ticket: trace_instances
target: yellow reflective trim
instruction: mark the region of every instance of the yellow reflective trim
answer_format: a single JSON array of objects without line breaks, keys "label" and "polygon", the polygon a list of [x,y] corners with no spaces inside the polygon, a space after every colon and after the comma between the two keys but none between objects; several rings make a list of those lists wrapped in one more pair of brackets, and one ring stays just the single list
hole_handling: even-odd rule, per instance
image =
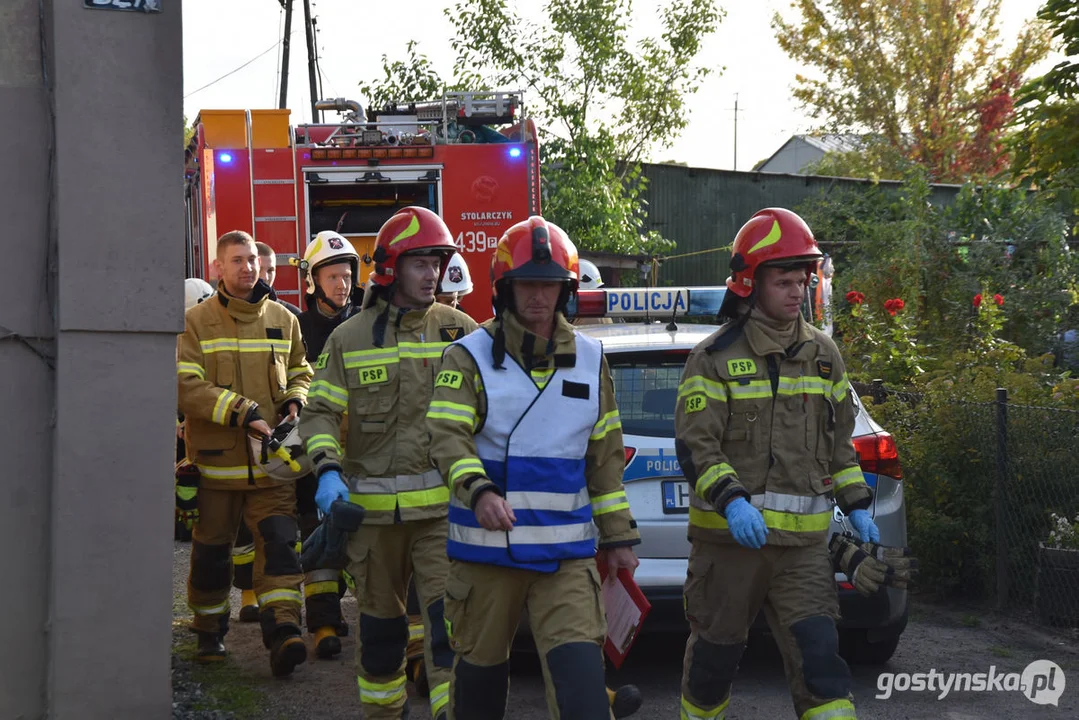
[{"label": "yellow reflective trim", "polygon": [[366,703],[378,705],[388,705],[393,704],[403,697],[406,691],[404,674],[398,678],[385,683],[377,683],[366,680],[361,676],[357,676],[361,703]]},{"label": "yellow reflective trim", "polygon": [[845,372],[842,377],[833,384],[832,397],[838,402],[844,400],[848,392],[849,382],[847,374]]},{"label": "yellow reflective trim", "polygon": [[618,511],[623,509],[628,510],[630,506],[625,492],[621,490],[614,492],[605,494],[597,497],[591,500],[592,511],[593,517]]},{"label": "yellow reflective trim", "polygon": [[336,581],[320,581],[322,582],[304,583],[303,592],[305,598],[317,595],[326,594],[331,594],[336,595],[339,591],[339,583]]},{"label": "yellow reflective trim", "polygon": [[447,681],[430,689],[429,695],[431,710],[431,715],[433,718],[438,717],[439,712],[449,703],[449,689],[450,683]]},{"label": "yellow reflective trim", "polygon": [[729,475],[736,477],[736,474],[732,466],[727,463],[719,463],[721,464],[711,466],[705,473],[698,478],[696,485],[696,492],[698,496],[708,502],[708,491],[722,478]]},{"label": "yellow reflective trim", "polygon": [[808,710],[800,716],[800,720],[836,720],[841,719],[852,720],[856,720],[856,715],[854,706],[850,701],[843,699],[838,699]]},{"label": "yellow reflective trim", "polygon": [[451,343],[445,342],[417,342],[403,341],[398,343],[400,358],[421,359],[440,358],[445,349]]},{"label": "yellow reflective trim", "polygon": [[232,561],[234,565],[245,565],[252,564],[255,558],[255,554],[254,550],[246,552],[232,555]]},{"label": "yellow reflective trim", "polygon": [[228,426],[227,415],[228,408],[232,401],[232,398],[237,397],[230,391],[221,389],[220,393],[212,411],[211,420],[217,424]]},{"label": "yellow reflective trim", "polygon": [[182,501],[189,501],[194,499],[197,495],[198,488],[184,485],[176,485],[176,494]]},{"label": "yellow reflective trim", "polygon": [[285,588],[281,588],[258,595],[258,602],[260,607],[265,607],[271,603],[285,603],[289,604],[302,605],[302,594],[297,590]]},{"label": "yellow reflective trim", "polygon": [[229,351],[234,352],[281,352],[287,355],[291,350],[291,340],[274,339],[218,338],[212,340],[200,341],[200,346],[204,354]]},{"label": "yellow reflective trim", "polygon": [[375,511],[393,511],[396,507],[396,494],[362,494],[350,493],[350,501],[362,507],[366,510]]},{"label": "yellow reflective trim", "polygon": [[728,388],[729,395],[731,399],[749,399],[772,398],[771,383],[767,380],[752,380],[744,384],[738,383],[731,383]]},{"label": "yellow reflective trim", "polygon": [[177,371],[178,375],[190,374],[198,377],[201,379],[205,379],[205,371],[203,367],[197,363],[187,362],[178,362]]},{"label": "yellow reflective trim", "polygon": [[833,475],[833,490],[837,491],[852,484],[860,483],[864,483],[864,476],[860,467],[849,467]]},{"label": "yellow reflective trim", "polygon": [[451,420],[464,423],[475,426],[478,418],[475,409],[469,405],[447,401],[435,400],[430,403],[426,417],[437,419]]},{"label": "yellow reflective trim", "polygon": [[[220,479],[224,480],[235,479],[241,479],[246,480],[249,476],[247,466],[233,466],[229,467],[213,466],[198,464],[197,466],[202,476],[209,479]],[[251,477],[258,478],[266,477],[265,473],[258,467],[250,467]]]},{"label": "yellow reflective trim", "polygon": [[[792,532],[818,532],[827,530],[830,524],[832,516],[831,511],[806,515],[767,510],[761,511],[768,529],[782,530]],[[704,510],[690,506],[689,513],[689,524],[704,528],[727,530],[729,527],[727,521],[716,512]]]},{"label": "yellow reflective trim", "polygon": [[422,490],[401,492],[397,494],[398,504],[403,508],[419,508],[448,503],[450,499],[449,487],[443,485],[438,487]]},{"label": "yellow reflective trim", "polygon": [[453,484],[462,476],[468,474],[477,474],[482,476],[486,475],[484,466],[481,460],[470,457],[461,459],[453,463],[450,468],[449,475],[449,483]]},{"label": "yellow reflective trim", "polygon": [[226,600],[225,602],[218,605],[210,606],[198,606],[190,604],[188,606],[194,614],[202,616],[224,614],[229,612],[230,608],[229,602]]},{"label": "yellow reflective trim", "polygon": [[725,716],[725,712],[729,705],[730,697],[713,710],[706,710],[691,703],[683,696],[681,699],[680,712],[680,720],[724,720]]},{"label": "yellow reflective trim", "polygon": [[414,236],[420,232],[420,224],[417,215],[413,214],[410,223],[390,241],[389,246],[391,246],[404,239]]},{"label": "yellow reflective trim", "polygon": [[605,437],[611,432],[622,428],[618,410],[616,409],[609,412],[601,418],[596,424],[590,437],[590,440],[599,440]]},{"label": "yellow reflective trim", "polygon": [[722,383],[705,378],[701,376],[691,376],[683,381],[679,386],[677,395],[678,399],[694,394],[703,394],[712,399],[726,402],[728,394],[726,389]]},{"label": "yellow reflective trim", "polygon": [[317,434],[308,438],[306,445],[306,451],[310,454],[319,449],[328,448],[333,449],[338,455],[342,454],[340,444],[337,438],[332,435],[326,434]]},{"label": "yellow reflective trim", "polygon": [[781,239],[781,230],[778,221],[774,219],[772,228],[766,236],[755,244],[749,249],[747,254],[751,254],[766,247],[773,245]]},{"label": "yellow reflective trim", "polygon": [[288,369],[287,378],[290,380],[310,372],[309,368],[305,366],[297,366]]},{"label": "yellow reflective trim", "polygon": [[398,347],[392,347],[343,353],[342,358],[345,369],[354,369],[371,366],[395,364],[399,362]]},{"label": "yellow reflective trim", "polygon": [[308,398],[320,397],[337,406],[347,408],[347,391],[339,387],[322,380],[316,380],[311,385],[308,394]]},{"label": "yellow reflective trim", "polygon": [[409,624],[409,634],[410,640],[416,640],[424,638],[424,627],[422,623]]}]

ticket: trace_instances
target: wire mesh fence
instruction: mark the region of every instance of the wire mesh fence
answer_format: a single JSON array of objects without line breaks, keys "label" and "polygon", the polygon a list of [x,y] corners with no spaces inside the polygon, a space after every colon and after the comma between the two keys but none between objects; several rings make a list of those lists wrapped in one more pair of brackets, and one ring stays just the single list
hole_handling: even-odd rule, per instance
[{"label": "wire mesh fence", "polygon": [[[904,468],[910,541],[922,563],[920,584],[945,593],[994,602],[999,608],[1031,614],[1047,625],[1079,626],[1079,411],[1008,403],[1007,391],[998,390],[995,402],[949,402],[890,391],[876,383],[855,386],[860,395],[874,399],[870,411],[898,440]],[[899,404],[904,412],[888,412]]]}]

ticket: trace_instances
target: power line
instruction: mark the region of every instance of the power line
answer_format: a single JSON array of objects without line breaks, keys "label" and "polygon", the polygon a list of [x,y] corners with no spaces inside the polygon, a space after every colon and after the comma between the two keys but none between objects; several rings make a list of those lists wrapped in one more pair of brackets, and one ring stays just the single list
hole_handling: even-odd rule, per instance
[{"label": "power line", "polygon": [[281,44],[282,40],[279,40],[271,46],[246,62],[221,76],[209,83],[185,95],[184,100],[199,92],[210,87],[224,79],[230,76],[246,67],[275,49]]}]

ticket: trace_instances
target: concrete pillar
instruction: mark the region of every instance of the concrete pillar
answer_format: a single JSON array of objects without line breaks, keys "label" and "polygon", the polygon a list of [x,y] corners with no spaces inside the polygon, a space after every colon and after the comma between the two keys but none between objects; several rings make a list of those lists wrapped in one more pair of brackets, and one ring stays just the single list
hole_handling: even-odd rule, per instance
[{"label": "concrete pillar", "polygon": [[182,328],[183,228],[182,181],[182,41],[180,0],[165,0],[162,14],[86,10],[76,1],[5,0],[0,5],[0,201],[4,279],[0,286],[0,371],[5,432],[0,433],[0,469],[6,500],[0,503],[0,527],[6,528],[7,548],[0,556],[0,577],[8,578],[0,603],[7,630],[0,648],[0,718],[169,718],[171,711],[170,681],[172,476],[175,400],[175,336]]}]

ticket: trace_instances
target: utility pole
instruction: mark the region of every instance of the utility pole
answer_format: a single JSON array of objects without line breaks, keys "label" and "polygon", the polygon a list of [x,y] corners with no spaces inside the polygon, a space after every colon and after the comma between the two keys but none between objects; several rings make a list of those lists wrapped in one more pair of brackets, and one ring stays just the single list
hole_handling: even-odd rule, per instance
[{"label": "utility pole", "polygon": [[291,28],[293,5],[293,0],[279,0],[284,8],[285,14],[284,34],[282,42],[282,61],[279,105],[279,109],[283,109],[287,108],[287,97],[289,73],[290,46]]},{"label": "utility pole", "polygon": [[733,160],[734,171],[737,171],[737,134],[738,112],[738,93],[735,94],[734,115],[734,137]]},{"label": "utility pole", "polygon": [[304,0],[305,25],[307,46],[308,68],[310,92],[310,98],[312,117],[312,122],[316,124],[320,122],[320,115],[316,106],[318,99],[314,54],[315,46],[311,13],[310,0]]}]

